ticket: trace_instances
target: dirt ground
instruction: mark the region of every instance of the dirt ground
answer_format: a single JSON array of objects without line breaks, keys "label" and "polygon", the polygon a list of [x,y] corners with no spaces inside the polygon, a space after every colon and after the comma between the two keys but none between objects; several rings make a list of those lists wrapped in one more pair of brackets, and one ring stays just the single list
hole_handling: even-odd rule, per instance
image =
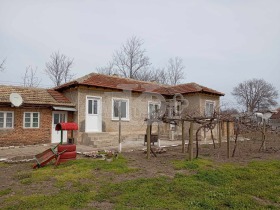
[{"label": "dirt ground", "polygon": [[[137,151],[122,153],[122,154],[128,161],[128,166],[139,169],[135,171],[136,172],[123,174],[117,176],[113,176],[113,182],[119,182],[139,178],[148,178],[162,176],[174,177],[178,170],[175,170],[172,161],[177,160],[182,160],[187,158],[188,154],[181,152],[181,146],[177,147],[173,147],[167,148],[167,153],[158,154],[155,158],[151,153],[151,159],[147,159],[143,151]],[[228,159],[226,153],[227,144],[223,143],[221,147],[214,149],[213,145],[200,145],[199,152],[199,157],[204,158],[211,159],[217,162],[231,162],[241,164],[245,164],[253,160],[260,160],[271,159],[280,160],[280,139],[278,135],[269,140],[266,144],[266,150],[259,151],[261,143],[259,140],[246,140],[242,142],[238,142],[238,145],[235,156]],[[56,192],[58,188],[52,187],[51,181],[45,182],[43,188],[41,182],[39,189],[33,184],[31,188],[19,189],[23,186],[17,182],[19,181],[14,178],[18,171],[31,171],[32,163],[21,163],[17,164],[11,164],[7,167],[1,167],[0,176],[1,183],[0,186],[0,191],[5,189],[10,188],[16,191],[20,190],[27,194],[36,193],[36,189],[41,191],[37,193],[43,193],[47,194]],[[97,176],[104,176],[104,173],[111,173],[107,172],[94,171],[93,173]],[[230,150],[232,154],[234,142],[230,142]],[[194,146],[194,158],[196,149]],[[215,147],[219,147],[217,143]],[[188,173],[186,170],[184,173]]]},{"label": "dirt ground", "polygon": [[[273,141],[272,139],[266,142],[266,148],[259,151],[261,145],[261,141],[257,140],[250,140],[239,142],[238,143],[234,158],[232,157],[232,153],[234,146],[234,142],[230,141],[230,159],[227,158],[227,144],[222,142],[221,148],[216,142],[215,150],[213,144],[199,146],[199,153],[198,157],[205,158],[219,162],[229,162],[241,164],[245,164],[251,161],[256,160],[262,160],[271,159],[280,160],[280,139],[279,135],[273,137]],[[153,177],[163,175],[173,177],[179,170],[175,170],[171,162],[175,160],[184,160],[188,158],[188,153],[181,153],[182,149],[179,145],[179,147],[173,147],[167,148],[167,153],[158,154],[155,158],[151,153],[151,159],[147,161],[146,155],[139,151],[135,152],[126,153],[122,154],[129,160],[129,165],[133,167],[141,169],[133,175],[139,177]],[[196,154],[196,147],[194,147],[194,158]]]}]

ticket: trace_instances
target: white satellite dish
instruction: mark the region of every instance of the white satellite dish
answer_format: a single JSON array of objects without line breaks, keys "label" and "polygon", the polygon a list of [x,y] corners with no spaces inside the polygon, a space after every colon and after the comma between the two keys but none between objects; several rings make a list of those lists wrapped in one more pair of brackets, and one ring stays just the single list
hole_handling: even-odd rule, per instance
[{"label": "white satellite dish", "polygon": [[18,107],[22,105],[23,101],[23,100],[20,94],[16,93],[11,93],[10,96],[10,102],[11,102],[13,106]]}]

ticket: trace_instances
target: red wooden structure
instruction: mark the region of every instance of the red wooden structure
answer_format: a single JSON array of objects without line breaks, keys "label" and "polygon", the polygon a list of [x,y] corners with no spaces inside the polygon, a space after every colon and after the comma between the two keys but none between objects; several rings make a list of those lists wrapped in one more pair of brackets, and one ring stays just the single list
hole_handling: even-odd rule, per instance
[{"label": "red wooden structure", "polygon": [[[52,160],[56,159],[55,165],[59,165],[62,161],[63,162],[70,160],[76,159],[76,145],[74,144],[62,144],[63,142],[63,131],[66,130],[66,131],[71,130],[71,140],[74,141],[73,136],[73,132],[74,130],[78,130],[78,125],[75,123],[58,123],[55,128],[55,130],[59,131],[60,129],[61,133],[61,140],[60,144],[53,148],[51,148],[39,154],[35,155],[35,158],[36,162],[33,167],[34,169],[42,167]],[[57,153],[55,150],[57,147]]]}]

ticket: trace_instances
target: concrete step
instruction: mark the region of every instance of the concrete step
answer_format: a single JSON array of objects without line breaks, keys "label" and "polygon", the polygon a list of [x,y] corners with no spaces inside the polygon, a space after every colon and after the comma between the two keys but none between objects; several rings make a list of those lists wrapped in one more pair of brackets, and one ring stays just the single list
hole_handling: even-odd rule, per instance
[{"label": "concrete step", "polygon": [[111,141],[105,140],[107,141],[93,141],[94,146],[96,146],[98,148],[108,147],[112,146],[116,146],[118,145],[118,141],[114,140],[115,141]]}]

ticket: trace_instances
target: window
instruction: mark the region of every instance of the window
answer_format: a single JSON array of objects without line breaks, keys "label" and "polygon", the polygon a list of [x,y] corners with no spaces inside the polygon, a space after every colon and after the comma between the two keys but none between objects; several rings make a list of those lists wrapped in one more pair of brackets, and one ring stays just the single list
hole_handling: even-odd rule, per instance
[{"label": "window", "polygon": [[159,112],[160,107],[160,103],[154,102],[149,102],[148,105],[148,115],[150,120],[152,116],[153,115],[154,115]]},{"label": "window", "polygon": [[[113,111],[113,120],[118,120],[119,118],[119,114],[122,114],[121,115],[121,119],[128,120],[129,120],[129,100],[127,99],[113,99],[113,109],[112,107]],[[120,113],[119,112],[119,104],[120,106]]]},{"label": "window", "polygon": [[89,99],[88,102],[88,114],[98,114],[98,100],[96,99]]},{"label": "window", "polygon": [[1,129],[6,128],[13,128],[14,115],[13,112],[2,112],[1,110],[0,115],[0,129],[3,128]]},{"label": "window", "polygon": [[39,128],[39,113],[37,112],[25,112],[24,115],[24,128]]},{"label": "window", "polygon": [[215,103],[212,101],[206,101],[205,106],[205,116],[207,117],[211,117],[213,115],[214,111],[214,107]]},{"label": "window", "polygon": [[57,125],[55,124],[66,122],[66,114],[62,113],[54,113],[53,118],[53,124],[54,124]]}]

